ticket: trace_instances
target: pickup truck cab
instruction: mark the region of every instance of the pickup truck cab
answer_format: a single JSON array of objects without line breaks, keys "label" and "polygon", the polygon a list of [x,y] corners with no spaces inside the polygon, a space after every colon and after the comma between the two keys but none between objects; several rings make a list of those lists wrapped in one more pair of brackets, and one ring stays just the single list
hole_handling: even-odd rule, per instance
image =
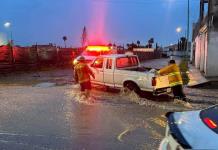
[{"label": "pickup truck cab", "polygon": [[103,55],[98,57],[90,64],[90,68],[91,68],[95,75],[95,79],[91,80],[92,84],[96,84],[114,88],[127,88],[130,90],[134,90],[137,94],[141,91],[153,92],[154,95],[158,95],[164,93],[169,92],[169,84],[168,77],[166,76],[156,77],[155,74],[155,70],[150,68],[141,67],[138,57],[135,55],[116,54],[114,55]]}]

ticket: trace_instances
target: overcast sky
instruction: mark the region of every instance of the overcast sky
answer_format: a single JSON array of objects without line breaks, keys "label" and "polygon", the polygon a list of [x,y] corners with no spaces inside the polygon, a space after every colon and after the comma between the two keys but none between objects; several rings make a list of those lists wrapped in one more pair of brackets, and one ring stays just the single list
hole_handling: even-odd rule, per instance
[{"label": "overcast sky", "polygon": [[[89,41],[98,41],[103,43],[112,42],[112,43],[125,44],[129,42],[140,40],[143,45],[150,37],[154,37],[155,41],[163,45],[167,45],[171,43],[176,43],[179,36],[184,35],[186,31],[187,15],[187,0],[0,0],[0,40],[2,40],[10,35],[10,30],[12,30],[13,38],[16,44],[23,45],[40,44],[55,43],[59,45],[64,45],[62,38],[65,34],[68,38],[67,44],[70,46],[80,46],[80,40],[83,26],[86,26],[89,39]],[[190,0],[191,9],[190,20],[190,27],[193,21],[197,21],[199,14],[199,0]],[[7,29],[4,27],[4,23],[8,21],[12,23],[11,28]],[[179,25],[184,29],[180,34],[176,33],[176,29]]]}]

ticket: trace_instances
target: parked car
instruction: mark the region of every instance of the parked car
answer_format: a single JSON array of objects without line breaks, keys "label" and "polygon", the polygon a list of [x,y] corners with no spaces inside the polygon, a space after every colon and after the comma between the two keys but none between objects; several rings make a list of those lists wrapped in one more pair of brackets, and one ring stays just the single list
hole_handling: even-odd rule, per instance
[{"label": "parked car", "polygon": [[171,90],[169,85],[168,76],[158,76],[158,78],[155,74],[155,69],[142,67],[140,64],[138,57],[135,55],[115,54],[113,55],[103,55],[96,58],[90,66],[90,67],[93,71],[95,75],[95,79],[91,80],[92,84],[96,84],[114,88],[128,88],[129,90],[133,90],[137,93],[141,92],[142,91],[152,92],[156,95],[157,95],[169,92]]},{"label": "parked car", "polygon": [[162,141],[160,145],[159,150],[182,150],[186,149],[209,150],[217,150],[218,148],[218,105],[216,105],[209,108],[202,110],[193,111],[181,112],[170,112],[166,114],[167,120],[168,120],[168,124],[166,128],[166,132],[165,137]]}]

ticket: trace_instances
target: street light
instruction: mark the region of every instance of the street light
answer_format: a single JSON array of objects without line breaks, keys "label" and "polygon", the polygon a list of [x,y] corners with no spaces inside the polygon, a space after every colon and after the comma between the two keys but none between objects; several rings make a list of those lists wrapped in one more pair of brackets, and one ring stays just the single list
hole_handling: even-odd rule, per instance
[{"label": "street light", "polygon": [[176,30],[177,33],[181,33],[182,32],[182,28],[181,27],[177,27]]},{"label": "street light", "polygon": [[6,29],[10,29],[10,40],[11,44],[13,44],[12,31],[11,27],[11,23],[10,22],[6,22],[5,21],[4,26]]},{"label": "street light", "polygon": [[5,22],[4,25],[5,28],[10,28],[11,24],[10,22]]},{"label": "street light", "polygon": [[11,58],[12,68],[14,68],[14,60],[13,49],[13,45],[12,34],[11,23],[9,22],[5,22],[4,25],[5,28],[10,29],[10,37],[11,35],[10,40],[10,44]]}]

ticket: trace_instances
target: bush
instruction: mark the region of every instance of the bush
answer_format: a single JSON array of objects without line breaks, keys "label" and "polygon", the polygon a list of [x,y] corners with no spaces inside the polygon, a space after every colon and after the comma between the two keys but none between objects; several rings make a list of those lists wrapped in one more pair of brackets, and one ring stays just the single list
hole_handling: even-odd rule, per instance
[{"label": "bush", "polygon": [[190,79],[189,80],[188,72],[189,68],[188,67],[188,59],[187,58],[183,58],[180,63],[179,66],[180,69],[183,82],[184,85],[187,85],[188,84]]}]

